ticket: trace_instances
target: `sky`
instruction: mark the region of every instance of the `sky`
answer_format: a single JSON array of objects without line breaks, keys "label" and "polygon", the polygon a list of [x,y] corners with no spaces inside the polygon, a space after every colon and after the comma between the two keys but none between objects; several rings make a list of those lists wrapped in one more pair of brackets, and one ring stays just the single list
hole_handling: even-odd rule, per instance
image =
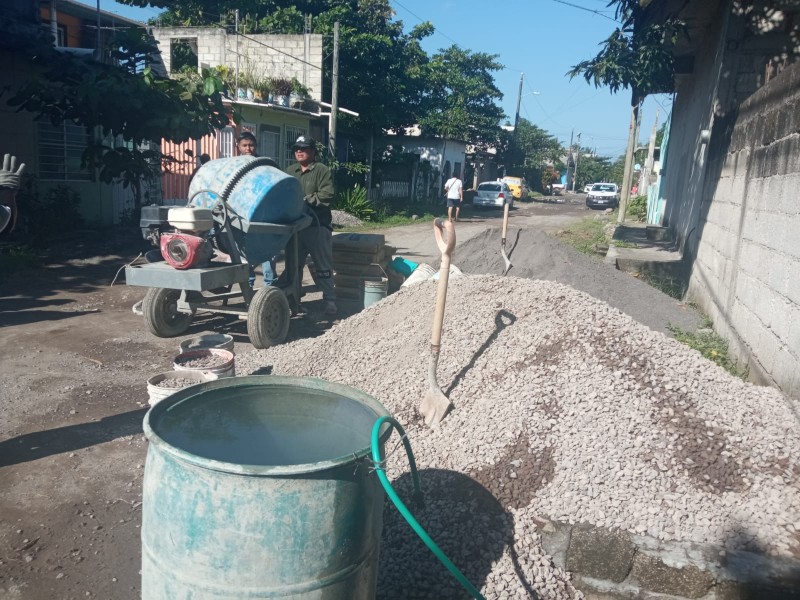
[{"label": "sky", "polygon": [[[606,0],[469,0],[432,2],[428,0],[389,0],[407,31],[424,20],[432,22],[437,32],[423,41],[423,47],[430,54],[454,44],[473,51],[497,55],[497,60],[506,67],[495,74],[496,85],[504,95],[501,105],[510,123],[514,121],[521,73],[523,81],[520,115],[555,136],[566,146],[572,139],[583,147],[592,149],[601,155],[616,158],[625,152],[630,116],[630,91],[624,90],[615,95],[606,88],[596,88],[581,77],[570,80],[566,73],[572,66],[595,55],[616,24]],[[640,143],[646,143],[658,111],[658,125],[662,124],[671,104],[671,97],[663,95],[647,98],[641,116]],[[130,18],[145,21],[158,15],[159,10],[151,8],[142,9],[119,4],[112,0],[100,0],[102,9]]]}]

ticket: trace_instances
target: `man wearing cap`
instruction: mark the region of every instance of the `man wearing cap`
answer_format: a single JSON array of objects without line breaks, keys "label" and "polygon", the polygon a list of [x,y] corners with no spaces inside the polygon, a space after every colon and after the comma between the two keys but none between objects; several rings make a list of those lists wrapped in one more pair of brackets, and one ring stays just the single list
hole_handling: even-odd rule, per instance
[{"label": "man wearing cap", "polygon": [[322,292],[325,303],[324,314],[335,315],[337,311],[333,274],[332,243],[332,216],[330,204],[334,196],[334,189],[330,170],[326,165],[316,162],[316,141],[307,136],[299,136],[293,146],[296,162],[287,167],[286,172],[300,181],[305,199],[315,217],[311,226],[299,232],[299,263],[302,267],[305,263],[306,257],[310,254],[315,266],[315,280]]}]

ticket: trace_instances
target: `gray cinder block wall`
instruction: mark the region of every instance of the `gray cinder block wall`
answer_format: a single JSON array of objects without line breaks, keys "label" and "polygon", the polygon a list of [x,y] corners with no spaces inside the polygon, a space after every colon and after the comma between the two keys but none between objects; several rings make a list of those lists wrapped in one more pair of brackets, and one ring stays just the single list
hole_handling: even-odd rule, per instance
[{"label": "gray cinder block wall", "polygon": [[[666,205],[664,224],[670,228],[692,266],[688,295],[712,318],[716,331],[729,341],[732,354],[749,369],[751,380],[774,385],[796,399],[800,396],[800,191],[800,63],[794,63],[764,85],[765,65],[781,46],[781,39],[756,37],[740,21],[721,15],[696,58],[694,74],[679,83],[668,150],[670,159],[664,190]],[[700,131],[710,130],[710,141],[703,143]]]},{"label": "gray cinder block wall", "polygon": [[238,36],[229,34],[223,28],[210,28],[156,27],[151,30],[158,44],[165,71],[170,73],[170,46],[172,40],[189,40],[196,45],[199,65],[204,68],[225,65],[232,69],[236,67],[238,51],[240,73],[250,70],[259,77],[280,77],[288,79],[296,78],[308,88],[313,99],[322,101],[322,36],[318,34],[298,35],[251,34]]}]

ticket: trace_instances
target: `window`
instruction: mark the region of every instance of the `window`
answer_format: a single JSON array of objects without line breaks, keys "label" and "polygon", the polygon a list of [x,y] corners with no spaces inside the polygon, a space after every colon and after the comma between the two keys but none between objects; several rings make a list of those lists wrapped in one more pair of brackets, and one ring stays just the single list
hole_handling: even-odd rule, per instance
[{"label": "window", "polygon": [[39,175],[42,180],[63,181],[92,181],[92,172],[81,168],[81,156],[90,141],[89,131],[84,127],[70,122],[66,122],[59,126],[55,126],[45,122],[38,122],[38,155]]},{"label": "window", "polygon": [[170,73],[179,73],[185,70],[198,71],[198,49],[197,38],[176,38],[170,40]]},{"label": "window", "polygon": [[261,125],[258,140],[258,155],[271,158],[280,164],[280,127],[268,125]]},{"label": "window", "polygon": [[286,126],[286,150],[284,156],[284,161],[283,168],[295,162],[294,153],[292,146],[297,138],[303,135],[307,135],[306,129],[292,126]]},{"label": "window", "polygon": [[226,158],[234,156],[234,128],[229,126],[219,131],[219,158]]},{"label": "window", "polygon": [[476,188],[480,191],[491,191],[498,192],[502,190],[501,184],[497,183],[482,183]]}]

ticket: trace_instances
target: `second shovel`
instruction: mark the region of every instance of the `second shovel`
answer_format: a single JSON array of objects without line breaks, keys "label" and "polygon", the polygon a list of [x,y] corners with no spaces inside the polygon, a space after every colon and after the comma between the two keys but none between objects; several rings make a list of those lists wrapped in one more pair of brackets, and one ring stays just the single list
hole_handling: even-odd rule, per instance
[{"label": "second shovel", "polygon": [[512,264],[506,252],[506,241],[509,211],[509,205],[507,201],[504,205],[504,211],[502,228],[501,251],[502,257],[505,263],[505,267],[502,275],[505,276],[513,265]]}]

